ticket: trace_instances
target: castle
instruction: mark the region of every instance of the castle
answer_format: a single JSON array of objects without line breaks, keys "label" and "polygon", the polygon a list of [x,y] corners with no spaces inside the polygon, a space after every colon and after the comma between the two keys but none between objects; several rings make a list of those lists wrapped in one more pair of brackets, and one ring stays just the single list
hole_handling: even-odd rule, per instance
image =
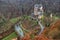
[{"label": "castle", "polygon": [[35,4],[34,7],[34,15],[37,16],[38,16],[39,20],[43,15],[43,8],[42,4]]}]

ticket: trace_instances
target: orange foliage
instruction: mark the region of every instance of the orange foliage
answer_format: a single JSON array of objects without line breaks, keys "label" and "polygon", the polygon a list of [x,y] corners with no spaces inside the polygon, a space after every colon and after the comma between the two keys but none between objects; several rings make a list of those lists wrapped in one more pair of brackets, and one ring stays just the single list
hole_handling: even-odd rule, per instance
[{"label": "orange foliage", "polygon": [[30,33],[28,34],[27,34],[21,39],[24,40],[30,40]]},{"label": "orange foliage", "polygon": [[[41,36],[34,36],[36,37],[32,40],[51,40],[49,39],[45,36],[43,35],[39,35]],[[31,40],[29,36],[24,36],[26,37],[22,38],[22,40]]]},{"label": "orange foliage", "polygon": [[[36,37],[32,39],[35,40],[51,40],[53,39],[46,37],[48,36],[43,35],[45,34],[45,31],[46,33],[48,29],[45,28],[42,34],[40,35],[34,36]],[[59,25],[60,27],[60,20],[58,20],[49,27],[52,27],[48,30],[52,31],[51,30],[58,27]],[[29,37],[31,36],[29,35],[33,33],[28,34],[30,33],[26,34],[27,35],[23,38],[21,39],[24,40],[33,40]]]},{"label": "orange foliage", "polygon": [[51,27],[50,30],[55,29],[53,28],[58,28],[60,25],[60,20],[58,20],[49,27]]},{"label": "orange foliage", "polygon": [[39,36],[37,36],[33,39],[36,40],[49,40],[47,37],[42,34]]}]

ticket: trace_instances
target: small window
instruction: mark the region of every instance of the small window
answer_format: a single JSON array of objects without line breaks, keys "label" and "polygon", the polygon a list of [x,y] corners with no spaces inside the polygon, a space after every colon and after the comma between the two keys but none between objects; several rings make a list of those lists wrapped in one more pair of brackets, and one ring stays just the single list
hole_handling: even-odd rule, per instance
[{"label": "small window", "polygon": [[40,11],[40,9],[37,10]]}]

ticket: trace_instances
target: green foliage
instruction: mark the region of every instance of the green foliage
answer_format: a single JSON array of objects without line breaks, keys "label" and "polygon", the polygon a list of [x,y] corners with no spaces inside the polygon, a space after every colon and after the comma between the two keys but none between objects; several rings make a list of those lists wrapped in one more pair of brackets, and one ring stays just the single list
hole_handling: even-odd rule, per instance
[{"label": "green foliage", "polygon": [[12,38],[16,38],[17,36],[18,35],[14,32],[12,33],[8,36],[2,39],[3,40],[11,40]]},{"label": "green foliage", "polygon": [[10,22],[14,24],[15,23],[21,18],[19,17],[15,18],[10,19]]},{"label": "green foliage", "polygon": [[5,22],[6,24],[6,19],[3,17],[1,17],[0,20],[0,26],[4,25]]},{"label": "green foliage", "polygon": [[37,25],[39,23],[35,20],[31,20],[33,19],[29,16],[25,15],[23,16],[22,16],[21,20],[23,21],[24,20],[28,20],[31,24],[32,22],[32,26]]},{"label": "green foliage", "polygon": [[32,17],[25,15],[21,17],[23,18],[21,19],[27,19],[28,20]]},{"label": "green foliage", "polygon": [[32,20],[33,25],[32,26],[38,25],[38,21],[34,20]]},{"label": "green foliage", "polygon": [[32,39],[36,36],[33,34],[30,35],[31,39]]}]

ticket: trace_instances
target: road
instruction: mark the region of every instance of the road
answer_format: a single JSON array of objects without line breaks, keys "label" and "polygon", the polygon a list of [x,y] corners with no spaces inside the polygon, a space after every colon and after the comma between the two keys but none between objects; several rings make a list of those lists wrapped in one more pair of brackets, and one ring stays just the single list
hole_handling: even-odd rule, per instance
[{"label": "road", "polygon": [[41,30],[40,32],[39,35],[43,32],[45,27],[44,27],[40,21],[38,21],[39,26],[40,24]]},{"label": "road", "polygon": [[18,34],[19,36],[24,37],[24,33],[21,27],[22,26],[16,25],[15,26],[15,30]]}]

